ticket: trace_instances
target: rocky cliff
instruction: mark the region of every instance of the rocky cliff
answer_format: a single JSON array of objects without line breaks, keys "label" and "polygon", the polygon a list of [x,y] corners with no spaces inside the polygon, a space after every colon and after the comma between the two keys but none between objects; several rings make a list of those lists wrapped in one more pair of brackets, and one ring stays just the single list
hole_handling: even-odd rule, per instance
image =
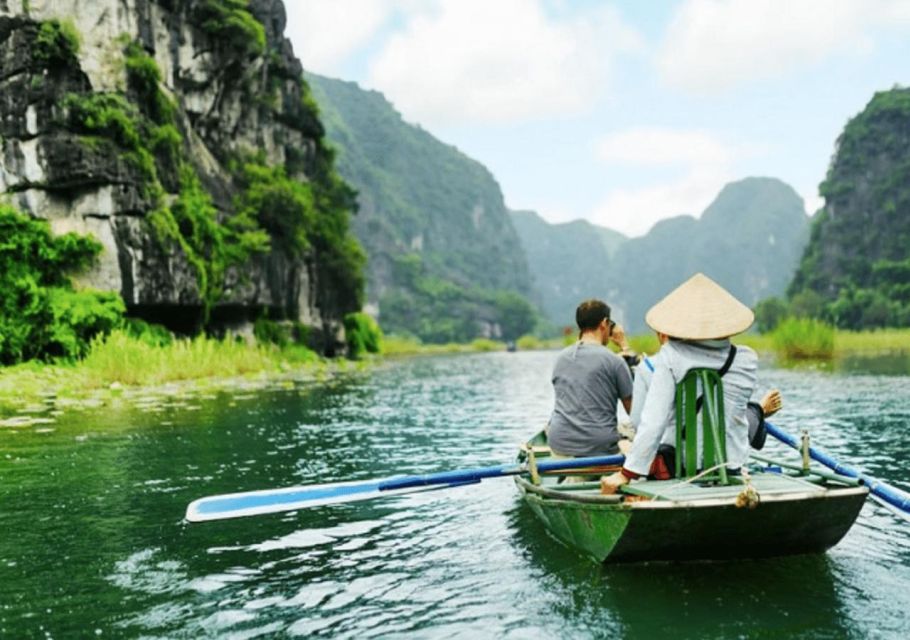
[{"label": "rocky cliff", "polygon": [[813,221],[810,241],[789,291],[796,312],[820,316],[842,327],[850,328],[910,325],[910,88],[898,88],[876,94],[862,112],[849,121],[839,139],[825,180],[819,187],[826,204]]},{"label": "rocky cliff", "polygon": [[571,326],[575,305],[586,297],[602,297],[615,308],[615,315],[633,333],[648,331],[643,319],[647,309],[693,273],[702,271],[717,281],[748,305],[753,305],[763,298],[783,293],[794,272],[807,241],[809,220],[805,213],[802,200],[792,188],[779,180],[770,178],[748,178],[725,186],[700,218],[684,215],[659,221],[645,236],[629,239],[582,221],[559,225],[549,225],[537,217],[522,212],[514,216],[529,255],[545,260],[546,265],[538,265],[535,274],[544,297],[559,301],[561,307],[545,303],[551,322]]},{"label": "rocky cliff", "polygon": [[495,178],[484,166],[417,126],[407,123],[382,94],[360,88],[357,84],[308,74],[331,143],[337,147],[339,172],[358,190],[359,211],[353,226],[369,257],[367,296],[385,331],[413,333],[428,341],[469,340],[477,336],[514,338],[533,327],[532,310],[524,299],[531,293],[528,265]]},{"label": "rocky cliff", "polygon": [[285,14],[281,0],[0,0],[0,191],[7,202],[34,216],[50,220],[53,230],[92,233],[105,245],[99,262],[85,278],[85,285],[120,292],[130,314],[189,332],[202,327],[239,327],[262,315],[299,321],[309,326],[314,341],[332,352],[341,331],[341,315],[360,306],[362,254],[346,228],[354,195],[334,173],[332,153],[322,144],[323,131],[289,41],[283,37]]},{"label": "rocky cliff", "polygon": [[546,318],[558,327],[574,326],[575,309],[580,301],[591,298],[600,298],[614,304],[617,297],[616,281],[611,274],[613,256],[620,245],[629,240],[623,234],[580,220],[551,225],[533,211],[512,211],[511,217],[527,254],[533,280]]}]

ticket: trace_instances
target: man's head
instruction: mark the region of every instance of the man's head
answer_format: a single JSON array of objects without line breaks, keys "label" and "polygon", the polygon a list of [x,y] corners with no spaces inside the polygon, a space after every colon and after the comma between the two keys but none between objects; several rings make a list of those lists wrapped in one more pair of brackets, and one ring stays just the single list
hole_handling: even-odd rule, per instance
[{"label": "man's head", "polygon": [[602,301],[595,299],[583,301],[577,308],[576,313],[576,322],[579,329],[580,335],[585,333],[602,331],[603,335],[601,339],[604,344],[609,337],[613,322],[610,320],[610,307]]}]

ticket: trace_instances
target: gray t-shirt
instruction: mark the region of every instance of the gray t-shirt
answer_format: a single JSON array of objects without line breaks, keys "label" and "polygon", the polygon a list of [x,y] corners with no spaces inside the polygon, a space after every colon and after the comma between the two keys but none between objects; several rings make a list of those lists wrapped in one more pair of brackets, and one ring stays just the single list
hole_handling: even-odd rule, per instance
[{"label": "gray t-shirt", "polygon": [[617,451],[616,444],[620,437],[617,431],[617,401],[632,396],[632,379],[628,367],[622,358],[600,345],[585,343],[577,343],[566,348],[560,353],[554,366],[552,381],[555,392],[555,407],[549,423],[548,440],[551,447],[557,453],[576,456],[611,454]]}]

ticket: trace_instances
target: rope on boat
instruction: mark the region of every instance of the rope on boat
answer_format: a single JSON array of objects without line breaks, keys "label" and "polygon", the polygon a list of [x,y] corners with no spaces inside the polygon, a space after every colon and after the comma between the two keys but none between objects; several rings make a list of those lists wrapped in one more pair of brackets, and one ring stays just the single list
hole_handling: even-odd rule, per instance
[{"label": "rope on boat", "polygon": [[744,466],[741,470],[742,478],[744,482],[744,486],[742,490],[737,496],[735,504],[738,508],[745,508],[753,509],[757,507],[761,500],[760,495],[751,482],[751,477],[747,469]]},{"label": "rope on boat", "polygon": [[707,469],[684,481],[678,484],[682,485],[691,483],[727,465],[723,462]]},{"label": "rope on boat", "polygon": [[[761,500],[760,495],[751,482],[751,477],[747,469],[743,466],[740,471],[744,484],[743,488],[737,496],[735,502],[735,507],[753,509],[757,507]],[[697,474],[691,478],[679,483],[679,485],[683,485],[691,483],[717,470],[721,467],[726,465],[726,463],[720,463]]]}]

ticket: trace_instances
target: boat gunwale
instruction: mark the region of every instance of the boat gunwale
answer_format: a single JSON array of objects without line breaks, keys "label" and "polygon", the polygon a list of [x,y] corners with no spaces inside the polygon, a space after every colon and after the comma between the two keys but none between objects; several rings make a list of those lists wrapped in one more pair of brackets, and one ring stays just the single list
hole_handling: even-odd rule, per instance
[{"label": "boat gunwale", "polygon": [[[666,499],[638,500],[627,502],[617,502],[616,496],[580,495],[536,486],[524,478],[519,476],[514,479],[519,487],[525,491],[525,497],[533,496],[545,502],[576,506],[584,505],[606,507],[612,510],[671,509],[708,508],[736,505],[736,496],[725,498],[708,498],[700,500],[692,500],[678,501]],[[836,499],[861,494],[868,495],[869,489],[865,486],[858,487],[824,488],[820,491],[806,491],[772,494],[761,496],[760,503],[788,502],[793,501]]]}]

